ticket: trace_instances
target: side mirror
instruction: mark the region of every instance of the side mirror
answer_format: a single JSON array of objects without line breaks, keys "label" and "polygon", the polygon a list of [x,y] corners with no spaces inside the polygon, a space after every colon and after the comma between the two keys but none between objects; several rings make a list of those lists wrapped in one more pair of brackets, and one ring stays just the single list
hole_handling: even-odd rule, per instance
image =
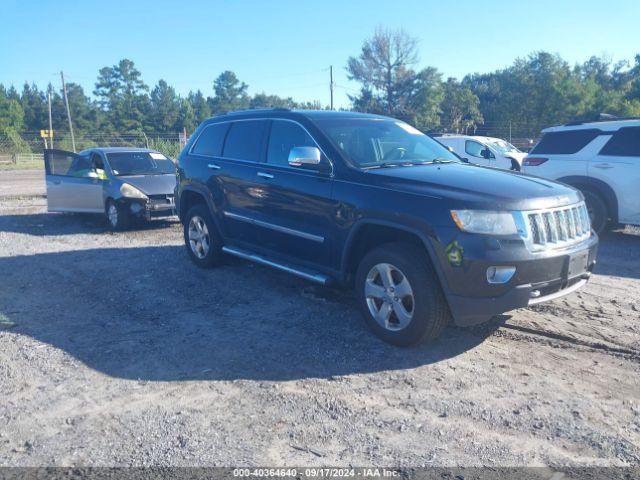
[{"label": "side mirror", "polygon": [[488,159],[492,158],[492,156],[491,152],[488,148],[484,148],[486,149],[481,150],[480,154],[484,159]]},{"label": "side mirror", "polygon": [[320,150],[316,147],[310,147],[307,146],[303,147],[293,147],[290,152],[288,158],[288,162],[290,166],[299,167],[305,165],[319,165],[321,160],[321,155]]}]

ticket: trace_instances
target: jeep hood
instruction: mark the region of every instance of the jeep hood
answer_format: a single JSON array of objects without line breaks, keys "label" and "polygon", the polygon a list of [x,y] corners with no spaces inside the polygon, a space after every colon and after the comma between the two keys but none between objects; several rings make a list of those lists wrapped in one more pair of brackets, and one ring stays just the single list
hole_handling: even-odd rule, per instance
[{"label": "jeep hood", "polygon": [[423,195],[458,201],[462,207],[472,208],[518,210],[528,210],[569,205],[582,200],[580,192],[566,185],[534,176],[463,163],[442,163],[366,170],[365,174],[370,176],[370,182],[376,186]]},{"label": "jeep hood", "polygon": [[167,174],[165,175],[147,175],[125,176],[119,176],[118,179],[135,187],[143,192],[145,195],[150,195],[173,194],[176,183],[176,176],[172,174]]}]

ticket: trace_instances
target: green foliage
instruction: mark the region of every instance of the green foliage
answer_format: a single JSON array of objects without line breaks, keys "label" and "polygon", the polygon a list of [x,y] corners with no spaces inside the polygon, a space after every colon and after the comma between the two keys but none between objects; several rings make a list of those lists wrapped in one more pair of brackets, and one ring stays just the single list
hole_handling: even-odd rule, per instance
[{"label": "green foliage", "polygon": [[444,85],[444,95],[441,104],[441,123],[444,130],[457,133],[467,133],[477,125],[483,123],[483,117],[479,107],[479,98],[467,87],[462,85],[453,78],[449,78]]},{"label": "green foliage", "polygon": [[19,153],[32,153],[29,145],[13,127],[8,127],[4,129],[4,135],[5,140],[1,143],[1,151],[6,154]]},{"label": "green foliage", "polygon": [[160,80],[155,88],[151,91],[150,100],[151,111],[150,115],[152,122],[151,128],[158,132],[166,132],[175,131],[181,111],[181,102],[174,89],[167,84],[165,80]]},{"label": "green foliage", "polygon": [[[445,81],[434,66],[414,70],[418,55],[417,40],[401,30],[393,31],[378,28],[370,39],[366,40],[357,56],[349,58],[346,67],[348,77],[360,84],[360,92],[350,97],[352,110],[390,115],[407,121],[423,131],[433,130],[474,132],[501,137],[536,138],[543,127],[574,120],[589,120],[604,112],[620,116],[640,116],[640,53],[630,62],[613,63],[606,57],[592,57],[582,64],[571,65],[560,57],[546,52],[536,52],[503,69],[483,74],[470,74],[460,81],[450,78]],[[206,118],[234,110],[249,108],[282,108],[321,109],[326,107],[317,102],[299,102],[263,92],[250,96],[247,85],[231,71],[223,71],[214,81],[209,95],[198,90],[182,97],[162,79],[150,91],[132,60],[122,59],[117,64],[99,69],[94,91],[95,99],[86,95],[81,86],[72,82],[66,84],[77,149],[99,146],[119,145],[142,146],[149,145],[175,158],[179,152],[178,133],[184,130],[189,134]],[[40,150],[44,144],[37,131],[48,128],[47,92],[51,93],[55,148],[72,149],[62,90],[49,84],[44,90],[26,82],[20,92],[13,87],[0,86],[0,151],[20,153]]]},{"label": "green foliage", "polygon": [[213,84],[215,95],[210,103],[213,114],[219,114],[242,109],[248,108],[249,104],[249,98],[247,93],[248,85],[238,79],[233,71],[223,71],[216,79]]}]

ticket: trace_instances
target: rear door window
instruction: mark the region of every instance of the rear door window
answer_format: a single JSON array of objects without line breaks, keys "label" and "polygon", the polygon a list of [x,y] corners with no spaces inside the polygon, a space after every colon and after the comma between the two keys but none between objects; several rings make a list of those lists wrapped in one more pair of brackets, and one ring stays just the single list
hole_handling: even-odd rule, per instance
[{"label": "rear door window", "polygon": [[618,130],[601,150],[599,155],[632,157],[640,157],[640,127],[625,127]]},{"label": "rear door window", "polygon": [[226,133],[229,127],[229,123],[219,123],[206,126],[198,138],[192,150],[193,154],[212,156],[221,156]]},{"label": "rear door window", "polygon": [[258,162],[262,161],[263,157],[263,152],[264,138],[267,124],[267,120],[249,120],[245,121],[237,121],[232,123],[226,138],[222,155],[226,158]]},{"label": "rear door window", "polygon": [[309,134],[299,125],[293,122],[278,120],[273,120],[268,146],[267,155],[267,163],[282,166],[288,166],[288,159],[290,151],[293,147],[308,146],[316,146],[315,142]]},{"label": "rear door window", "polygon": [[535,154],[574,154],[586,147],[590,142],[602,133],[599,129],[578,129],[576,130],[571,130],[545,133],[539,143],[534,147],[530,153]]}]

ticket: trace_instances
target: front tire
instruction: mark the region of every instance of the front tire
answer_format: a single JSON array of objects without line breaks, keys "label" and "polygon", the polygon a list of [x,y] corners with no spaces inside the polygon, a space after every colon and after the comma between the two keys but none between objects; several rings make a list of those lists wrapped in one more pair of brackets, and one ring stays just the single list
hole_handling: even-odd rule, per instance
[{"label": "front tire", "polygon": [[217,231],[206,205],[198,204],[189,209],[184,222],[184,235],[185,245],[190,258],[199,268],[211,268],[220,264],[222,257],[222,245],[216,233]]},{"label": "front tire", "polygon": [[450,314],[437,277],[424,249],[408,243],[390,243],[378,247],[366,254],[360,263],[356,275],[356,291],[362,313],[369,328],[384,341],[399,346],[409,346],[438,337],[449,322]]},{"label": "front tire", "polygon": [[130,215],[125,206],[120,206],[112,200],[108,200],[105,210],[107,222],[112,231],[119,231],[126,230],[130,225]]},{"label": "front tire", "polygon": [[585,203],[588,211],[592,227],[595,232],[599,234],[603,232],[607,226],[609,222],[607,207],[600,195],[590,190],[583,190],[582,192],[585,199]]}]

